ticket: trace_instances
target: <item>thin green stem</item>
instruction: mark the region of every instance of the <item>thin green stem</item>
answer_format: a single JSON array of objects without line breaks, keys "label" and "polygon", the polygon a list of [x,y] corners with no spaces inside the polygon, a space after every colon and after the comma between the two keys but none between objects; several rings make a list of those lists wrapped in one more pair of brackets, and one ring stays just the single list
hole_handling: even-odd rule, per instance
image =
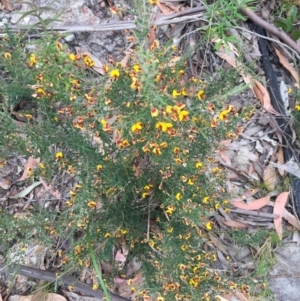
[{"label": "thin green stem", "polygon": [[91,243],[89,228],[89,223],[86,230],[87,237],[87,241],[89,253],[94,267],[96,271],[98,278],[100,282],[101,287],[106,297],[106,300],[108,301],[112,301],[109,293],[103,280],[101,271],[100,271],[96,260],[95,255],[92,248]]}]

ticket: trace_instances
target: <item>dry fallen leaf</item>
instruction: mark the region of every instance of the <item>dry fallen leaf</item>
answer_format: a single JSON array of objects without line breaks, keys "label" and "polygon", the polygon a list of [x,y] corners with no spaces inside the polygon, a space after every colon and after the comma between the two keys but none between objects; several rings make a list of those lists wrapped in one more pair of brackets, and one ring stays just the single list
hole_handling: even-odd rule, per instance
[{"label": "dry fallen leaf", "polygon": [[283,164],[279,164],[271,162],[270,161],[270,165],[274,166],[275,167],[279,168],[290,173],[298,178],[300,178],[300,169],[297,163],[292,159],[287,162],[288,163]]},{"label": "dry fallen leaf", "polygon": [[[83,50],[79,47],[75,47],[76,51],[76,53],[81,55],[85,55],[89,56],[94,63],[94,66],[90,68],[92,68],[95,71],[101,75],[104,75],[105,73],[105,69],[103,63],[94,55],[89,52],[85,51],[81,51]],[[86,67],[83,63],[82,67]]]},{"label": "dry fallen leaf", "polygon": [[39,182],[35,182],[20,192],[13,196],[10,196],[11,199],[23,198],[24,197],[28,194],[36,187],[42,183],[43,182],[37,181]]},{"label": "dry fallen leaf", "polygon": [[[277,115],[279,114],[274,110],[274,109],[271,104],[271,102],[269,94],[266,88],[259,82],[251,77],[240,71],[240,75],[241,75],[245,83],[249,85],[252,89],[254,93],[265,109],[272,114]],[[241,66],[241,64],[237,62],[234,56],[234,52],[231,52],[231,57],[228,53],[222,52],[216,52],[217,55],[221,58],[225,60],[232,66],[236,68]],[[255,83],[254,87],[253,83]]]},{"label": "dry fallen leaf", "polygon": [[284,212],[285,206],[288,200],[289,194],[289,192],[284,192],[280,194],[279,194],[276,199],[274,205],[273,214],[279,215],[278,216],[278,217],[274,219],[274,223],[275,229],[277,233],[280,240],[282,239],[282,230],[283,232],[282,225],[282,218],[284,214]]},{"label": "dry fallen leaf", "polygon": [[53,189],[51,185],[47,185],[47,184],[41,177],[40,180],[45,190],[47,190],[47,192],[48,192],[53,196],[58,199],[61,199],[61,194],[58,190],[54,189]]},{"label": "dry fallen leaf", "polygon": [[125,51],[124,50],[125,55],[123,59],[122,59],[120,63],[123,69],[124,68],[127,66],[130,56],[133,54],[133,50],[129,49]]},{"label": "dry fallen leaf", "polygon": [[149,47],[149,49],[156,39],[156,33],[157,27],[155,26],[151,26],[149,32],[147,36],[147,39]]},{"label": "dry fallen leaf", "polygon": [[288,70],[293,77],[297,83],[297,87],[299,87],[299,77],[298,73],[292,66],[289,62],[287,58],[283,55],[282,55],[280,51],[275,47],[275,51],[278,57],[280,62],[286,70]]},{"label": "dry fallen leaf", "polygon": [[21,177],[16,181],[21,181],[26,179],[31,176],[30,175],[30,174],[40,162],[40,159],[38,158],[36,159],[32,157],[29,157],[27,162],[24,168],[24,171]]},{"label": "dry fallen leaf", "polygon": [[162,3],[158,2],[157,5],[160,9],[163,14],[166,15],[173,13],[172,9],[168,6]]},{"label": "dry fallen leaf", "polygon": [[283,218],[286,220],[293,226],[299,230],[300,230],[300,225],[298,219],[293,215],[286,209],[284,209]]},{"label": "dry fallen leaf", "polygon": [[257,210],[267,205],[270,200],[270,196],[268,195],[266,196],[255,200],[250,203],[246,203],[242,201],[239,201],[231,202],[231,204],[240,209],[249,210]]},{"label": "dry fallen leaf", "polygon": [[236,228],[243,229],[248,227],[248,225],[241,222],[232,220],[227,220],[229,221],[223,221],[223,222],[226,226]]},{"label": "dry fallen leaf", "polygon": [[266,186],[269,191],[273,191],[280,181],[280,180],[277,173],[275,168],[272,166],[269,165],[264,168],[263,176],[263,180]]},{"label": "dry fallen leaf", "polygon": [[[282,146],[279,146],[278,153],[277,152],[278,163],[280,164],[284,164],[284,154]],[[283,177],[285,176],[285,171],[279,168],[278,169],[279,174]]]},{"label": "dry fallen leaf", "polygon": [[237,298],[241,301],[248,301],[249,300],[243,293],[239,292],[236,292],[234,293]]},{"label": "dry fallen leaf", "polygon": [[[123,297],[130,298],[130,300],[135,300],[135,298],[138,294],[139,296],[139,287],[142,283],[144,280],[144,279],[139,272],[132,278],[130,282],[126,281],[121,283],[118,288],[118,290],[119,294]],[[132,288],[133,286],[135,289],[134,291]]]},{"label": "dry fallen leaf", "polygon": [[227,299],[222,297],[223,296],[218,295],[215,297],[219,299],[217,300],[224,301],[231,301]]},{"label": "dry fallen leaf", "polygon": [[94,62],[94,66],[90,68],[92,68],[95,71],[101,75],[104,75],[105,73],[104,65],[102,63],[96,56],[88,52],[83,52],[83,55],[85,55],[85,54],[89,56],[93,61]]},{"label": "dry fallen leaf", "polygon": [[208,233],[211,243],[212,242],[215,246],[216,248],[220,250],[223,254],[228,255],[229,255],[229,252],[227,250],[226,244],[225,246],[224,243],[215,235],[211,232]]},{"label": "dry fallen leaf", "polygon": [[231,166],[231,158],[227,155],[227,151],[220,151],[218,154],[222,160],[227,166]]},{"label": "dry fallen leaf", "polygon": [[12,11],[13,10],[12,6],[8,0],[1,0],[2,3],[7,10]]},{"label": "dry fallen leaf", "polygon": [[119,262],[118,263],[118,268],[121,269],[123,268],[126,261],[126,258],[128,254],[128,251],[125,246],[122,246],[122,250],[118,250],[116,253],[115,257],[115,261]]},{"label": "dry fallen leaf", "polygon": [[271,104],[271,101],[270,96],[266,88],[258,81],[254,79],[255,85],[253,88],[255,94],[258,99],[261,103],[264,108],[269,112],[274,115],[278,115],[280,114],[276,111],[275,110]]}]

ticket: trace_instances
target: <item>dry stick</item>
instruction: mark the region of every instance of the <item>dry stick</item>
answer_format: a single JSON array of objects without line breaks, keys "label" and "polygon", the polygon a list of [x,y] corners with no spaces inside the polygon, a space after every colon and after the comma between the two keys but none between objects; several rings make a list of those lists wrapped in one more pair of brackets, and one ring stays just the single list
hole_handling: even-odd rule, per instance
[{"label": "dry stick", "polygon": [[247,215],[255,216],[259,216],[269,218],[277,218],[280,216],[276,214],[267,213],[263,212],[254,211],[239,209],[231,209],[230,212],[242,214]]},{"label": "dry stick", "polygon": [[[98,25],[88,26],[55,26],[49,27],[49,31],[50,30],[58,31],[67,33],[76,32],[85,32],[108,31],[117,31],[127,29],[136,29],[135,21],[134,20],[130,21],[124,21],[112,23],[107,23]],[[174,13],[157,17],[151,25],[162,25],[179,23],[184,22],[193,22],[198,20],[201,15],[200,12],[203,12],[207,9],[203,6],[199,6],[201,7],[190,8],[178,13]],[[244,8],[240,10],[250,19],[255,23],[259,25],[269,32],[282,40],[299,54],[300,54],[300,46],[294,41],[284,32],[276,27],[272,24],[267,22],[262,19],[252,11],[247,8]],[[13,26],[9,28],[14,32],[24,31],[28,30],[28,26]],[[34,30],[38,31],[42,31],[42,28],[35,28]],[[0,32],[6,29],[0,26]]]},{"label": "dry stick", "polygon": [[[52,272],[39,269],[22,265],[12,264],[13,265],[6,266],[0,265],[0,274],[5,273],[14,274],[16,273],[25,276],[41,280],[49,281],[47,282],[61,281],[65,287],[71,286],[75,288],[73,290],[90,296],[97,297],[102,299],[105,297],[103,292],[98,290],[94,290],[88,285],[79,281],[75,278],[68,275],[62,275],[61,277],[57,277],[55,272]],[[130,301],[130,299],[125,298],[114,293],[110,292],[111,297],[112,301]]]},{"label": "dry stick", "polygon": [[284,31],[279,29],[275,26],[272,24],[267,22],[262,19],[254,12],[247,8],[244,8],[240,10],[250,19],[255,23],[276,36],[286,43],[289,46],[293,49],[299,54],[300,54],[300,45],[298,44],[287,35]]},{"label": "dry stick", "polygon": [[186,16],[190,14],[194,14],[194,13],[198,14],[198,13],[206,11],[206,7],[205,6],[201,6],[199,7],[189,8],[184,10],[184,11],[179,12],[165,15],[158,16],[155,20],[155,23],[159,23],[163,21],[170,20],[177,17]]},{"label": "dry stick", "polygon": [[269,37],[264,36],[252,31],[242,27],[238,26],[234,26],[235,29],[240,29],[240,30],[248,32],[264,39],[271,41],[288,49],[294,53],[296,57],[300,60],[300,56],[297,52],[296,50],[295,50],[291,47],[286,44],[283,43],[279,41]]}]

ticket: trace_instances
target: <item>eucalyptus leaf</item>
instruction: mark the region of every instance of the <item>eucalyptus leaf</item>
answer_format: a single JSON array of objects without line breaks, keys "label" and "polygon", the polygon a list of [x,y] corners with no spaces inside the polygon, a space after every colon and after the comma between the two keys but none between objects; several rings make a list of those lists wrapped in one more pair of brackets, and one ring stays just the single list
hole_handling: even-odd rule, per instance
[{"label": "eucalyptus leaf", "polygon": [[24,197],[32,191],[33,189],[43,183],[40,181],[37,182],[35,182],[26,188],[22,191],[13,196],[10,196],[11,199],[23,198]]}]

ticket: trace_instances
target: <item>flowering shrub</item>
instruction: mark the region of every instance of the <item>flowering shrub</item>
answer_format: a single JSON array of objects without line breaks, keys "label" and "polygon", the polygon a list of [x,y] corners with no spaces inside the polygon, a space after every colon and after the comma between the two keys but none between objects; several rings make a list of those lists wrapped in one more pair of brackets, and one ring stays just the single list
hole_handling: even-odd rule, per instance
[{"label": "flowering shrub", "polygon": [[[233,69],[225,75],[221,73],[212,81],[191,77],[186,74],[184,60],[176,60],[181,56],[180,51],[174,47],[168,52],[156,41],[147,48],[138,47],[126,63],[112,62],[103,67],[104,77],[96,76],[93,70],[94,62],[89,56],[71,53],[57,40],[47,41],[47,47],[38,46],[33,53],[26,52],[20,38],[10,34],[1,46],[1,69],[4,83],[1,88],[2,101],[1,126],[1,142],[20,154],[41,159],[40,165],[32,172],[29,182],[41,176],[52,184],[54,177],[66,176],[72,187],[54,187],[62,191],[67,191],[60,200],[53,200],[49,206],[32,204],[25,218],[11,220],[11,211],[2,203],[1,239],[9,245],[12,240],[23,242],[32,238],[50,247],[60,238],[72,241],[67,249],[57,245],[51,249],[57,257],[55,264],[65,269],[90,264],[86,242],[86,231],[88,224],[97,256],[100,260],[113,263],[111,252],[113,246],[125,246],[129,251],[127,264],[134,258],[142,262],[145,273],[145,290],[140,293],[143,300],[184,300],[208,300],[222,289],[237,288],[237,284],[228,282],[226,276],[217,272],[217,257],[208,234],[214,227],[214,222],[208,217],[221,207],[226,211],[230,210],[222,187],[223,170],[216,162],[213,153],[221,139],[238,135],[238,129],[234,129],[234,120],[238,113],[233,106],[215,101],[214,97],[233,87],[237,74]],[[26,126],[20,127],[15,120],[16,113],[25,118]],[[8,229],[14,231],[14,236],[8,235]],[[16,110],[21,105],[26,109]]]}]

